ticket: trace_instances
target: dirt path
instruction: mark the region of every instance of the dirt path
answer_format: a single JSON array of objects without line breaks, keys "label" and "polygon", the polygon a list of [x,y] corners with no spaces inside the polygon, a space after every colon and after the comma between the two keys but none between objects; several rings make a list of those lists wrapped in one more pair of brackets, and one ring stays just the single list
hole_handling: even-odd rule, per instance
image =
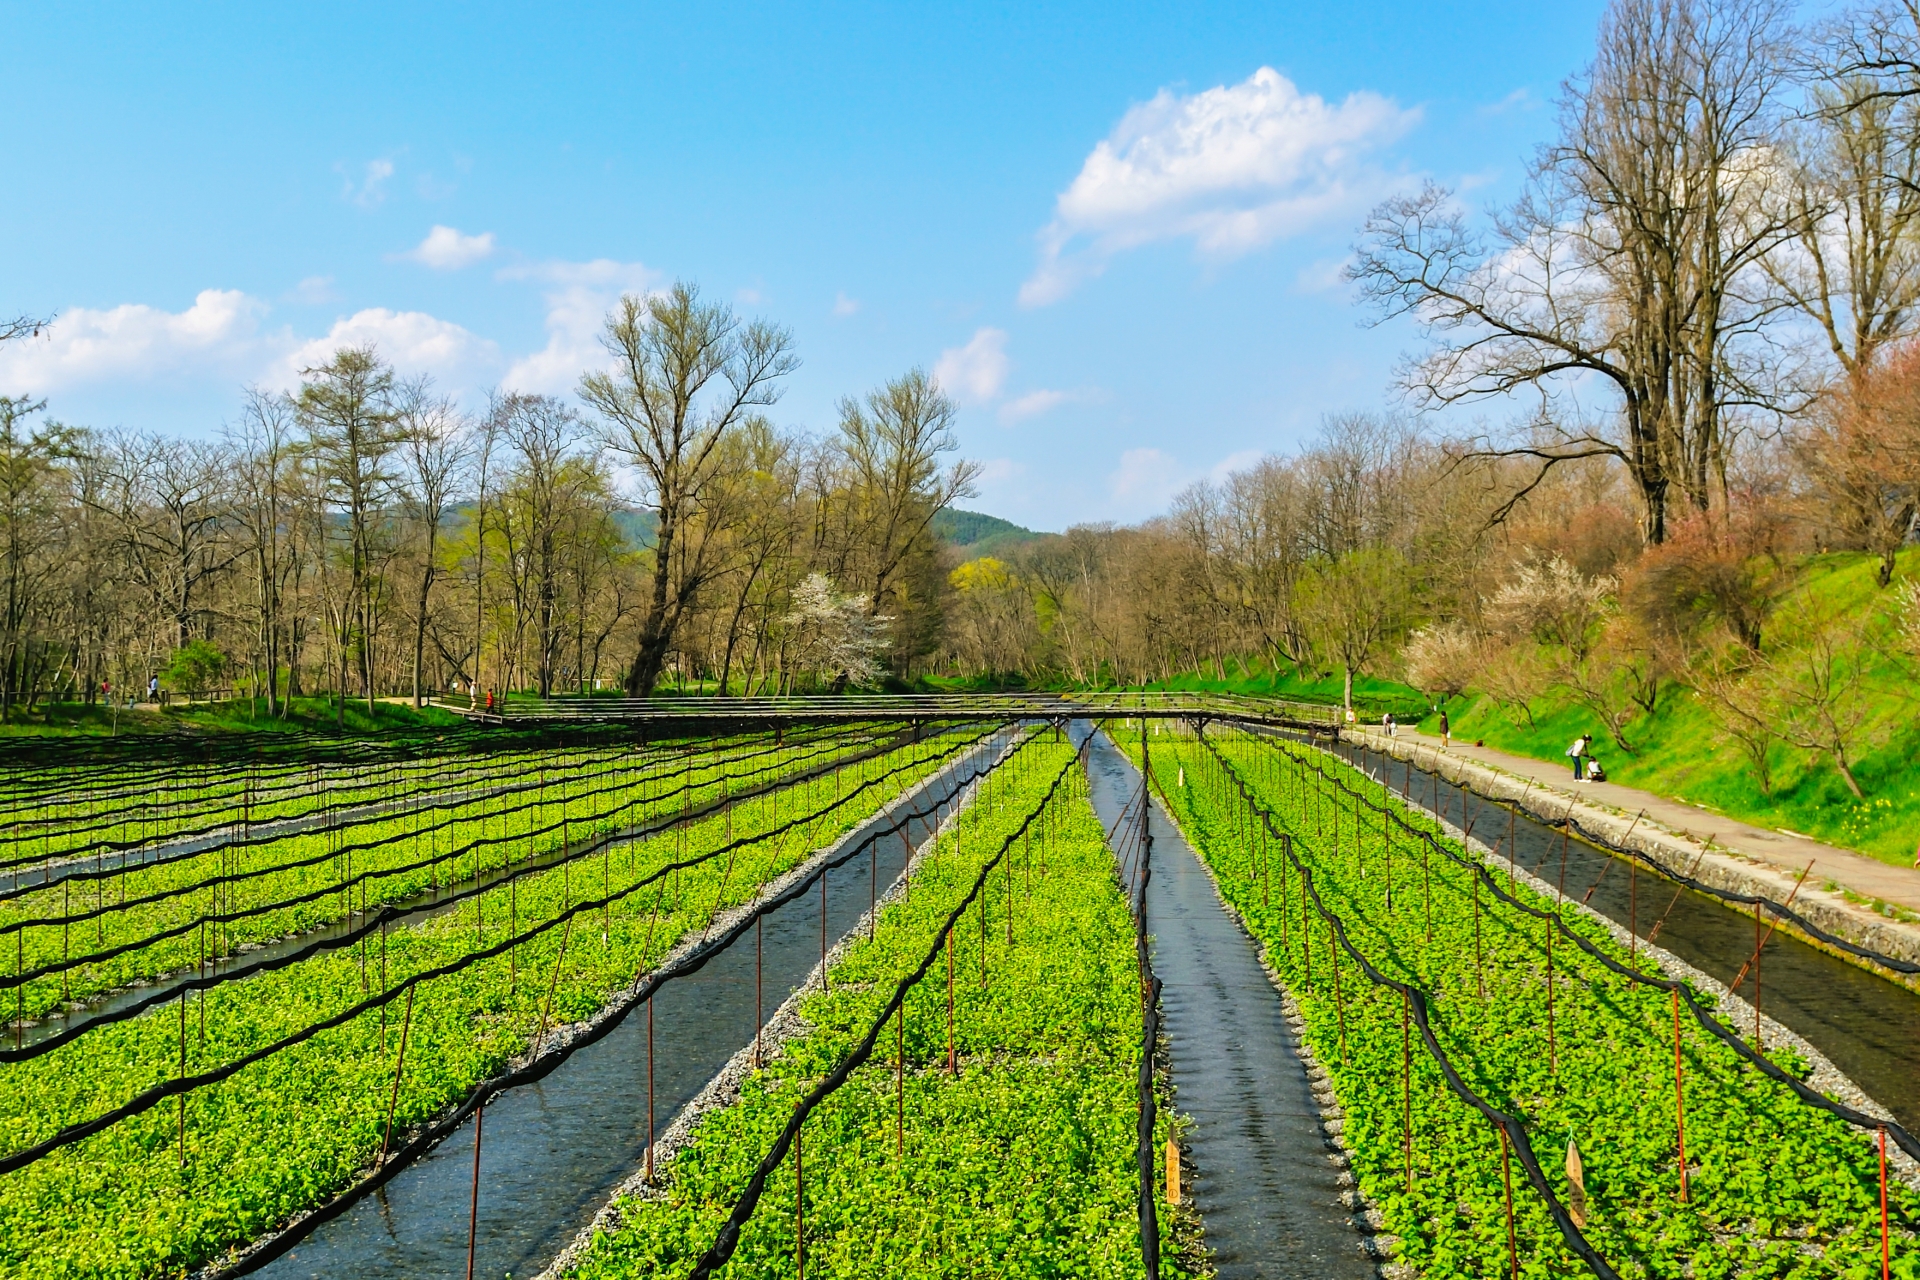
[{"label": "dirt path", "polygon": [[[1631,816],[1644,811],[1645,820],[1696,843],[1710,839],[1713,846],[1798,876],[1811,861],[1810,886],[1829,879],[1863,896],[1877,899],[1920,912],[1920,869],[1891,865],[1872,857],[1784,831],[1758,826],[1685,802],[1611,782],[1573,782],[1570,765],[1550,764],[1455,740],[1447,754],[1529,780],[1554,793]],[[1364,739],[1377,749],[1384,743],[1417,744],[1422,755],[1441,751],[1440,738],[1403,729],[1389,741],[1374,727],[1364,727]]]}]

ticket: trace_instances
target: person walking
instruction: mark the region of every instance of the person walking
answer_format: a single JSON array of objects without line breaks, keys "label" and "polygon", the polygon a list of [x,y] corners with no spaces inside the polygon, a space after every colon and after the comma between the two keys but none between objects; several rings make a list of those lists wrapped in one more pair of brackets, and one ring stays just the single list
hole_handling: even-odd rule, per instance
[{"label": "person walking", "polygon": [[1383,733],[1388,737],[1395,737],[1396,723],[1392,714],[1389,710],[1383,713],[1382,718]]},{"label": "person walking", "polygon": [[1450,721],[1447,713],[1443,708],[1439,716],[1439,725],[1440,735],[1443,740],[1443,750],[1450,750]]},{"label": "person walking", "polygon": [[1573,778],[1577,781],[1583,780],[1583,762],[1589,743],[1588,737],[1582,734],[1571,744],[1566,753],[1571,759]]}]

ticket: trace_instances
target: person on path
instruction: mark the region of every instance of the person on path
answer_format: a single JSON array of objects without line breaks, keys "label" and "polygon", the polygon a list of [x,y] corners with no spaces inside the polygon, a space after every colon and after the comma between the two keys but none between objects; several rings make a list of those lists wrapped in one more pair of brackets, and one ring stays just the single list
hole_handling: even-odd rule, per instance
[{"label": "person on path", "polygon": [[1384,712],[1382,718],[1382,726],[1384,734],[1389,737],[1395,737],[1396,723],[1391,712]]},{"label": "person on path", "polygon": [[1587,736],[1583,734],[1575,739],[1566,752],[1571,760],[1574,780],[1578,781],[1583,779],[1583,761],[1589,742]]},{"label": "person on path", "polygon": [[1442,709],[1439,718],[1439,725],[1440,735],[1443,740],[1443,750],[1450,750],[1450,721],[1447,713]]}]

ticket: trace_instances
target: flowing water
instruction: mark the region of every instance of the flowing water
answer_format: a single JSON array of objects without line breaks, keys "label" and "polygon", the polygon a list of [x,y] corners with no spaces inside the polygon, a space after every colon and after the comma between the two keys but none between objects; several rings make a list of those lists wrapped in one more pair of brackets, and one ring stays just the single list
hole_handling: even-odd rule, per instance
[{"label": "flowing water", "polygon": [[[474,1277],[534,1276],[589,1223],[617,1186],[642,1165],[648,1140],[650,1043],[653,1135],[657,1136],[806,978],[822,957],[822,898],[817,889],[767,915],[754,929],[696,973],[667,984],[652,1001],[650,1041],[648,1010],[638,1008],[605,1038],[579,1052],[541,1081],[505,1093],[486,1108],[479,1155]],[[468,1274],[469,1224],[475,1185],[475,1127],[471,1121],[375,1192],[255,1273],[281,1280],[312,1277],[463,1277]],[[898,833],[875,841],[873,857],[858,857],[827,874],[825,930],[829,946],[846,933],[903,871],[910,849]],[[895,813],[933,816],[954,797],[964,771],[1005,742],[997,736],[945,767]],[[844,849],[896,818],[872,818],[842,842]],[[922,841],[930,824],[916,821],[908,828]]]}]

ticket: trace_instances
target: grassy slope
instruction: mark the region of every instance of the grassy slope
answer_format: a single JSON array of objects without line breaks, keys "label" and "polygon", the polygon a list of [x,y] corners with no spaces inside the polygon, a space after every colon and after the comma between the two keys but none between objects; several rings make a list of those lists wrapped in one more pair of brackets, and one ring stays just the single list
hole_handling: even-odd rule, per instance
[{"label": "grassy slope", "polygon": [[[1506,714],[1485,696],[1469,695],[1448,703],[1454,736],[1527,757],[1563,764],[1565,749],[1579,733],[1590,733],[1613,781],[1671,796],[1756,824],[1802,833],[1900,865],[1913,861],[1920,819],[1920,712],[1896,667],[1882,659],[1869,666],[1868,679],[1875,704],[1854,771],[1867,797],[1856,801],[1828,760],[1785,746],[1775,746],[1773,796],[1763,795],[1744,756],[1718,732],[1706,707],[1687,690],[1669,686],[1654,714],[1631,722],[1626,734],[1636,753],[1629,755],[1607,737],[1597,716],[1553,698],[1537,699],[1531,726],[1518,713]],[[1836,553],[1813,560],[1797,590],[1825,603],[1855,610],[1869,608],[1879,596],[1866,556]],[[1901,559],[1901,574],[1920,572],[1920,551],[1908,551]],[[1422,727],[1437,731],[1437,718],[1430,718]]]}]

